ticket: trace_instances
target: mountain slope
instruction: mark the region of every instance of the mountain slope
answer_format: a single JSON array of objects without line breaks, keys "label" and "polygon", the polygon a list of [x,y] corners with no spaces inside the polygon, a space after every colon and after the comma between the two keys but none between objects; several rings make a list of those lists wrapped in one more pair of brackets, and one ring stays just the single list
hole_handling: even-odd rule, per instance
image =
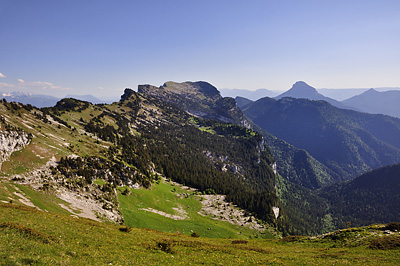
[{"label": "mountain slope", "polygon": [[400,118],[400,104],[399,106],[400,98],[400,91],[391,91],[379,92],[373,89],[371,89],[361,94],[345,100],[341,102],[346,105],[351,106],[361,111],[369,113],[378,114],[383,114]]},{"label": "mountain slope", "polygon": [[[228,105],[220,105],[221,102],[230,102],[231,98],[222,98],[215,87],[205,82],[197,82],[193,83],[189,82],[181,83],[168,82],[159,88],[149,85],[139,85],[138,92],[151,95],[163,101],[173,104],[179,108],[198,115],[204,118],[212,118],[224,121],[228,120],[233,123],[246,126],[251,128],[262,134],[265,142],[276,160],[278,173],[290,180],[297,183],[314,189],[333,182],[338,178],[333,172],[310,156],[308,153],[298,149],[282,140],[278,139],[253,123],[244,116],[242,112],[237,106]],[[201,86],[207,88],[211,88],[212,94],[207,96]]]},{"label": "mountain slope", "polygon": [[[41,110],[16,103],[1,102],[0,106],[5,123],[4,130],[16,127],[33,136],[31,142],[19,152],[14,152],[2,166],[2,177],[29,184],[34,188],[58,195],[79,195],[104,210],[104,219],[122,223],[123,217],[118,209],[119,205],[116,189],[125,186],[150,188],[152,183],[159,181],[161,176],[197,188],[202,193],[217,193],[226,195],[226,199],[254,214],[259,218],[272,224],[280,224],[284,218],[282,214],[278,217],[273,213],[273,208],[280,208],[274,185],[275,176],[271,167],[273,160],[271,155],[262,142],[262,136],[252,130],[235,125],[212,120],[205,120],[191,116],[184,111],[149,95],[136,93],[131,90],[126,90],[120,101],[109,105],[104,104],[96,105],[86,102],[68,98],[60,101],[54,107]],[[92,219],[96,219],[94,209],[89,210]]]},{"label": "mountain slope", "polygon": [[381,166],[395,163],[400,161],[400,141],[398,137],[400,133],[400,120],[382,115],[373,115],[336,108],[323,101],[312,101],[303,99],[285,98],[278,100],[263,98],[247,106],[243,111],[252,121],[263,129],[299,148],[307,150],[312,156],[336,173],[344,180],[354,177],[367,171]]},{"label": "mountain slope", "polygon": [[234,98],[236,99],[235,100],[238,107],[241,108],[246,105],[252,102],[253,102],[253,101],[243,97],[238,96]]},{"label": "mountain slope", "polygon": [[387,222],[400,221],[400,164],[397,164],[383,167],[364,174],[345,183],[337,184],[321,189],[319,195],[327,199],[331,206],[331,211],[339,227],[344,227],[348,221],[354,226],[376,223],[383,223]]},{"label": "mountain slope", "polygon": [[292,88],[285,92],[275,97],[275,99],[281,99],[285,97],[297,98],[299,99],[320,100],[325,101],[336,107],[344,109],[351,109],[353,108],[347,106],[344,104],[340,102],[325,96],[321,94],[314,88],[310,86],[306,83],[302,81],[297,81],[292,87]]}]

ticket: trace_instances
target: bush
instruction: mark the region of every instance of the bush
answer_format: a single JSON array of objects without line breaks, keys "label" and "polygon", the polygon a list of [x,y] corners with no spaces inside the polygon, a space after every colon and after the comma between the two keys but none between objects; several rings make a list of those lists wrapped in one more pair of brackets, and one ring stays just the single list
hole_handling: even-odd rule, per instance
[{"label": "bush", "polygon": [[394,222],[387,224],[384,228],[384,230],[396,231],[400,231],[400,222]]},{"label": "bush", "polygon": [[383,236],[385,237],[376,238],[372,240],[369,246],[370,248],[375,249],[385,250],[390,249],[400,248],[400,236]]},{"label": "bush", "polygon": [[249,242],[246,240],[234,240],[233,239],[232,244],[246,244]]},{"label": "bush", "polygon": [[128,233],[132,231],[132,227],[130,226],[124,226],[126,227],[121,227],[118,229],[122,232],[124,232]]},{"label": "bush", "polygon": [[167,253],[173,254],[174,253],[173,250],[173,242],[172,242],[169,240],[162,240],[164,241],[157,242],[157,248],[158,248]]},{"label": "bush", "polygon": [[200,237],[200,235],[198,233],[194,232],[191,234],[191,237]]}]

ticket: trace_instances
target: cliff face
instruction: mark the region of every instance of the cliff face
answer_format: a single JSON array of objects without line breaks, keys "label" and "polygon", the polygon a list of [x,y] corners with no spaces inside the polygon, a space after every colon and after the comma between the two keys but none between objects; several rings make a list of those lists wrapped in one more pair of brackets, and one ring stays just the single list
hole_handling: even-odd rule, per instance
[{"label": "cliff face", "polygon": [[26,132],[22,131],[0,131],[0,169],[2,164],[2,163],[8,159],[14,151],[18,151],[22,149],[30,142],[30,138],[28,134]]},{"label": "cliff face", "polygon": [[215,87],[206,82],[198,81],[200,82],[187,82],[181,83],[171,82],[167,82],[162,85],[163,86],[157,87],[150,85],[138,85],[138,92],[152,96],[174,105],[193,115],[208,119],[215,119],[221,121],[237,124],[248,127],[248,122],[243,115],[240,109],[238,108],[234,99],[229,97],[223,98]]}]

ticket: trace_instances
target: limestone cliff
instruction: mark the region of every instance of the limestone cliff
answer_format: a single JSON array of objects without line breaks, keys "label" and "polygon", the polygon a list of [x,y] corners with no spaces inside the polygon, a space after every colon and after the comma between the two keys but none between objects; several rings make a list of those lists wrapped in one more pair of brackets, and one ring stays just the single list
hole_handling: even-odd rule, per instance
[{"label": "limestone cliff", "polygon": [[206,82],[199,81],[197,82],[185,82],[181,83],[171,82],[167,82],[162,85],[163,86],[157,87],[150,85],[138,85],[138,92],[153,96],[178,107],[193,115],[208,119],[214,119],[225,122],[228,122],[241,125],[249,128],[249,123],[236,104],[235,99],[227,97],[223,98],[218,90],[212,85]]},{"label": "limestone cliff", "polygon": [[30,142],[30,138],[28,134],[24,131],[0,131],[0,169],[2,164],[2,163],[8,159],[14,151],[17,151],[22,149]]}]

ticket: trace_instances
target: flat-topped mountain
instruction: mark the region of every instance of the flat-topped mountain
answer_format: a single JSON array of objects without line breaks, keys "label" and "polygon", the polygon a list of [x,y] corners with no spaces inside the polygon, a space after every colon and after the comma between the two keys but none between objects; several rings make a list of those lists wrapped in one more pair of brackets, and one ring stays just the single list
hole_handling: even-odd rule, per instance
[{"label": "flat-topped mountain", "polygon": [[229,122],[246,126],[246,121],[239,108],[238,108],[234,99],[229,97],[223,98],[215,87],[206,82],[200,81],[196,82],[185,82],[181,83],[171,82],[167,82],[162,85],[163,86],[157,87],[150,85],[138,85],[138,92],[153,96],[178,107],[193,115],[209,119],[214,119],[225,122]]},{"label": "flat-topped mountain", "polygon": [[325,96],[321,94],[313,87],[309,85],[303,81],[297,81],[292,87],[292,88],[274,98],[276,99],[280,99],[286,97],[296,98],[300,99],[319,100],[325,101],[336,107],[346,109],[351,109],[353,108],[349,107],[342,103],[331,98]]}]

